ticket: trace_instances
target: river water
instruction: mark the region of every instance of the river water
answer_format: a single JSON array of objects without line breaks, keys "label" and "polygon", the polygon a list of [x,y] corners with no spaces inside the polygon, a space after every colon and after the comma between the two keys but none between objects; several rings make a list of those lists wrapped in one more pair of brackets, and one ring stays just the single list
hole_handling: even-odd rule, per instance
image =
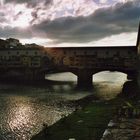
[{"label": "river water", "polygon": [[0,140],[28,140],[35,134],[41,131],[43,127],[42,123],[48,123],[46,124],[51,125],[57,121],[63,116],[72,113],[74,110],[74,106],[65,104],[67,101],[81,99],[88,95],[93,94],[102,100],[108,100],[114,98],[119,94],[122,89],[123,84],[126,80],[126,75],[122,73],[115,72],[111,72],[105,71],[107,72],[102,72],[97,74],[93,76],[94,84],[94,91],[84,91],[75,89],[76,85],[76,76],[70,73],[66,73],[47,75],[45,78],[53,81],[49,84],[44,86],[34,86],[10,84],[4,84],[0,83]]}]

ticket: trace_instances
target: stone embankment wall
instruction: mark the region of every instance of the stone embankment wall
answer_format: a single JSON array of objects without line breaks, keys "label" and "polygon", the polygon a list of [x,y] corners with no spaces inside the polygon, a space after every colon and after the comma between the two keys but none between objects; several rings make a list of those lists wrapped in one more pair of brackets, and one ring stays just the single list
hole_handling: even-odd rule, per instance
[{"label": "stone embankment wall", "polygon": [[118,111],[116,115],[112,121],[111,119],[108,125],[107,128],[104,133],[101,139],[102,140],[140,140],[140,110],[139,108],[123,107],[119,109],[118,110]]}]

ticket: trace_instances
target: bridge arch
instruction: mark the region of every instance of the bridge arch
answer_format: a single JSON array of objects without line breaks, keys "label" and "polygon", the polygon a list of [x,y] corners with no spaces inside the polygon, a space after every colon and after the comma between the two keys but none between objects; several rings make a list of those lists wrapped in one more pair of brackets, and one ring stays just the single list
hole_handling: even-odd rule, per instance
[{"label": "bridge arch", "polygon": [[[74,72],[77,76],[78,77],[77,80],[78,86],[85,86],[89,87],[89,86],[91,87],[93,83],[93,75],[103,71],[107,71],[105,70],[100,70],[86,69],[82,69],[78,70]],[[133,81],[137,82],[138,72],[135,70],[127,70],[117,69],[112,71],[113,72],[119,72],[123,73],[127,75],[127,79],[125,77],[125,80],[133,80]]]},{"label": "bridge arch", "polygon": [[[113,70],[101,69],[96,70],[94,69],[72,69],[66,68],[62,70],[57,69],[53,69],[51,72],[51,70],[49,71],[46,69],[41,71],[37,71],[36,73],[36,77],[39,77],[45,80],[45,74],[56,73],[68,72],[72,73],[78,77],[76,79],[76,76],[74,81],[77,81],[77,85],[80,87],[91,87],[93,86],[93,82],[95,75],[99,75],[98,74],[106,71],[110,72],[107,74],[121,73],[126,74],[125,76],[125,80],[135,80],[136,82],[137,78],[137,74],[138,74],[136,70],[128,70],[118,69],[111,71]],[[66,76],[65,74],[66,79],[64,80],[66,81],[67,78],[70,80],[71,80],[71,77],[67,77],[66,78]]]},{"label": "bridge arch", "polygon": [[60,72],[58,73],[46,74],[46,79],[54,81],[58,81],[67,82],[76,82],[77,80],[77,75],[73,74],[75,73],[69,72]]},{"label": "bridge arch", "polygon": [[92,78],[93,76],[93,81],[97,82],[106,81],[119,82],[117,81],[123,82],[127,81],[127,74],[123,72],[117,71],[100,71],[98,72],[94,74],[93,74]]}]

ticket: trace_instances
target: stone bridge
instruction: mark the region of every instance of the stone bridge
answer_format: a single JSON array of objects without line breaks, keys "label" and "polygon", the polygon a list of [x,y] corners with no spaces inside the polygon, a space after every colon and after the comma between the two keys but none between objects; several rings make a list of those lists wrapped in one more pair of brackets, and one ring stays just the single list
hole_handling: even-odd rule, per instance
[{"label": "stone bridge", "polygon": [[16,71],[21,72],[23,78],[28,79],[36,80],[41,79],[45,79],[45,74],[52,72],[71,72],[75,74],[78,78],[77,77],[78,85],[81,86],[92,86],[92,75],[98,72],[107,70],[112,71],[117,71],[122,72],[127,74],[129,79],[137,80],[138,74],[138,56],[140,44],[140,29],[139,27],[137,41],[136,45],[132,46],[106,46],[88,47],[90,46],[82,47],[63,47],[41,48],[33,48],[25,49],[27,48],[5,49],[0,49],[0,72],[2,75],[7,75],[7,73],[13,73]]},{"label": "stone bridge", "polygon": [[[128,79],[135,79],[136,81],[137,75],[137,46],[119,46],[115,47],[84,47],[62,48],[51,48],[50,52],[52,55],[53,61],[55,65],[54,72],[70,72],[74,73],[78,77],[77,81],[79,86],[91,86],[92,84],[92,75],[98,72],[107,70],[112,71],[117,71],[125,73],[128,75]],[[53,56],[54,53],[54,58]]]},{"label": "stone bridge", "polygon": [[74,73],[78,77],[77,81],[79,86],[91,86],[92,84],[92,75],[98,72],[107,70],[112,71],[117,71],[122,72],[127,74],[128,79],[130,79],[137,80],[138,74],[138,49],[140,45],[140,29],[139,27],[137,41],[136,45],[132,46],[110,46],[86,47],[69,47],[63,48],[65,47],[49,48],[48,51],[49,55],[51,56],[52,60],[55,65],[54,72],[70,72]]}]

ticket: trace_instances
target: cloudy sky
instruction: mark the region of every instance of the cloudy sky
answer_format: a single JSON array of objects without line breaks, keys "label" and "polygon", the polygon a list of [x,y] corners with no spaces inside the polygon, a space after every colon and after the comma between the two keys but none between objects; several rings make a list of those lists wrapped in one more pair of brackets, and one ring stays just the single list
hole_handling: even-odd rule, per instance
[{"label": "cloudy sky", "polygon": [[137,36],[138,25],[140,20],[140,0],[0,0],[0,38],[6,39],[11,37],[19,39],[23,43],[35,43],[46,46],[92,46],[115,45],[135,45]]}]

